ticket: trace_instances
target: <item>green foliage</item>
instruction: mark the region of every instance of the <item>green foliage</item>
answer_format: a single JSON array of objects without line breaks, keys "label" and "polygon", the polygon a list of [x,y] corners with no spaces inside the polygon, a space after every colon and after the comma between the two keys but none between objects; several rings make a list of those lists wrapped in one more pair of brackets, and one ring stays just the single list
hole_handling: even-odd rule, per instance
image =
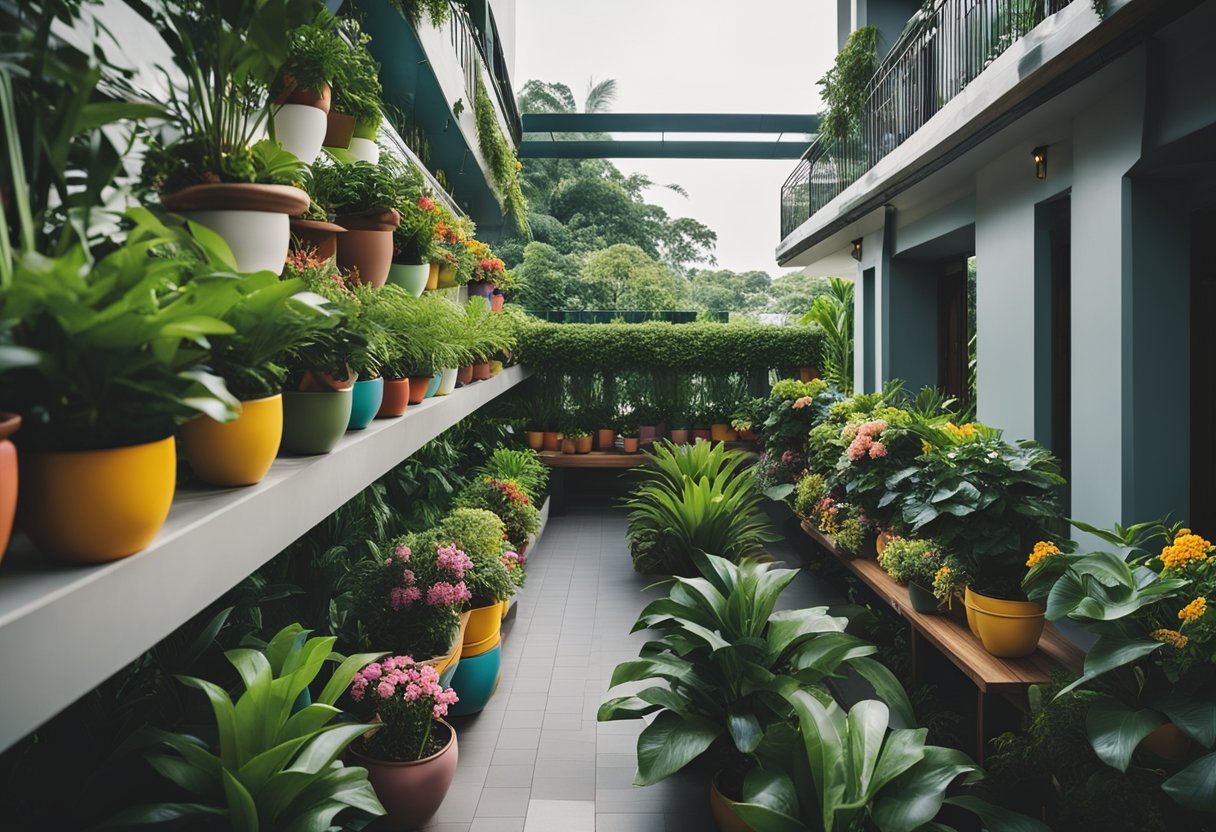
[{"label": "green foliage", "polygon": [[854,319],[854,285],[852,281],[832,276],[829,280],[830,292],[816,298],[810,309],[801,320],[802,324],[817,323],[824,334],[822,365],[820,369],[823,379],[848,395],[853,389]]},{"label": "green foliage", "polygon": [[455,503],[459,507],[485,509],[497,515],[505,525],[508,542],[516,549],[527,543],[530,537],[539,530],[539,511],[519,485],[509,480],[499,480],[489,476],[481,476],[472,480],[458,496]]},{"label": "green foliage", "polygon": [[291,30],[288,56],[272,87],[272,96],[288,95],[296,89],[306,90],[320,95],[327,85],[331,85],[340,79],[347,62],[350,47],[339,33],[339,21],[325,8],[321,8],[313,20]]},{"label": "green foliage", "polygon": [[944,563],[944,554],[940,546],[934,541],[926,539],[895,538],[888,543],[884,551],[878,555],[879,563],[895,581],[902,583],[915,583],[927,589],[932,589],[936,573]]},{"label": "green foliage", "polygon": [[693,323],[676,325],[663,323],[631,324],[537,324],[522,329],[515,353],[517,360],[539,371],[556,370],[566,372],[593,371],[623,371],[654,367],[680,370],[727,371],[765,370],[776,367],[817,365],[820,355],[822,332],[816,327],[785,327],[738,324]]},{"label": "green foliage", "polygon": [[779,538],[771,529],[763,509],[763,497],[741,451],[727,450],[718,443],[696,443],[682,447],[665,441],[646,454],[647,467],[639,470],[641,480],[624,504],[630,511],[627,536],[636,571],[681,575],[696,574],[695,557],[712,552],[733,561],[762,553],[764,544]]},{"label": "green foliage", "polygon": [[524,238],[529,236],[527,201],[523,193],[520,177],[521,165],[514,149],[501,131],[495,109],[480,73],[478,72],[474,102],[474,112],[479,148],[489,167],[494,186],[505,213],[509,213],[514,221],[517,233]]},{"label": "green foliage", "polygon": [[393,354],[391,344],[393,335],[383,327],[384,320],[378,313],[378,290],[366,284],[348,283],[340,278],[332,261],[321,261],[311,253],[299,252],[290,256],[283,277],[300,279],[307,290],[329,301],[342,316],[342,322],[331,340],[317,339],[309,349],[294,351],[288,362],[290,383],[295,389],[306,373],[327,372],[344,381],[352,371],[363,379],[378,377],[385,363]]},{"label": "green foliage", "polygon": [[707,310],[737,312],[764,310],[769,301],[772,279],[768,273],[761,271],[735,272],[727,270],[691,269],[688,274],[689,296],[693,305]]},{"label": "green foliage", "polygon": [[471,362],[489,361],[496,356],[510,352],[516,344],[515,328],[511,316],[493,313],[489,302],[483,297],[471,297],[465,305],[459,340],[463,349],[469,356]]},{"label": "green foliage", "polygon": [[312,166],[310,193],[314,202],[329,214],[341,216],[384,211],[395,208],[401,203],[406,184],[401,171],[388,161],[386,156],[386,162],[377,164],[360,161],[342,165],[334,161],[320,161]]},{"label": "green foliage", "polygon": [[[161,775],[189,794],[194,802],[136,806],[111,819],[109,825],[140,825],[199,818],[242,832],[255,832],[259,829],[326,828],[334,817],[351,809],[373,815],[385,814],[362,768],[342,765],[342,750],[376,725],[334,721],[341,711],[334,706],[355,673],[381,654],[362,654],[344,658],[332,653],[335,638],[312,638],[297,623],[281,631],[261,650],[243,648],[227,651],[226,656],[239,675],[245,689],[235,702],[221,686],[201,678],[181,677],[180,682],[205,694],[211,706],[218,743],[214,748],[189,735],[148,728],[143,737],[151,747],[146,760]],[[293,707],[329,661],[338,664],[313,702],[297,710]]]},{"label": "green foliage", "polygon": [[801,517],[811,517],[817,505],[827,493],[825,478],[819,474],[806,474],[795,484],[793,507],[795,513]]},{"label": "green foliage", "polygon": [[391,0],[392,4],[416,27],[425,19],[433,26],[438,27],[447,21],[451,14],[451,3],[447,0]]},{"label": "green foliage", "polygon": [[584,262],[575,288],[583,304],[595,309],[657,310],[676,308],[680,301],[685,288],[661,265],[640,248],[629,244],[617,244],[589,255]]},{"label": "green foliage", "polygon": [[349,47],[335,84],[333,95],[332,110],[337,113],[353,116],[359,125],[379,125],[382,118],[381,103],[383,92],[380,80],[380,66],[371,55],[368,46],[371,40],[370,36],[363,32],[358,21],[350,17],[344,17],[338,25]]},{"label": "green foliage", "polygon": [[611,686],[652,680],[652,685],[633,694],[611,698],[599,708],[598,721],[633,719],[655,714],[638,738],[636,785],[650,785],[676,773],[722,737],[730,742],[732,770],[756,753],[770,730],[788,720],[791,710],[780,694],[793,690],[810,690],[827,699],[825,680],[849,667],[868,678],[904,717],[911,719],[911,707],[900,684],[884,669],[868,658],[877,648],[844,631],[847,619],[830,616],[825,607],[775,611],[780,595],[798,573],[749,558],[737,564],[709,554],[697,557],[699,578],[675,578],[668,597],[654,601],[643,610],[633,630],[656,630],[659,636],[645,644],[638,659],[620,664],[613,673]]},{"label": "green foliage", "polygon": [[475,471],[475,475],[491,477],[500,480],[510,480],[516,482],[534,503],[542,503],[545,494],[549,477],[549,468],[541,462],[536,452],[530,449],[496,448],[486,462]]},{"label": "green foliage", "polygon": [[515,274],[521,285],[513,299],[527,309],[536,310],[563,309],[568,308],[568,301],[579,273],[579,263],[574,256],[562,254],[550,244],[534,241],[524,247],[522,264],[515,269]]},{"label": "green foliage", "polygon": [[834,139],[843,140],[859,129],[870,82],[878,66],[877,45],[878,29],[872,25],[855,29],[850,35],[844,47],[836,57],[834,67],[817,83],[822,89],[821,97],[827,108],[820,121],[820,133]]},{"label": "green foliage", "polygon": [[501,519],[493,512],[483,509],[465,507],[453,509],[441,522],[439,528],[441,536],[455,541],[470,557],[476,560],[500,557],[506,549],[506,528]]}]

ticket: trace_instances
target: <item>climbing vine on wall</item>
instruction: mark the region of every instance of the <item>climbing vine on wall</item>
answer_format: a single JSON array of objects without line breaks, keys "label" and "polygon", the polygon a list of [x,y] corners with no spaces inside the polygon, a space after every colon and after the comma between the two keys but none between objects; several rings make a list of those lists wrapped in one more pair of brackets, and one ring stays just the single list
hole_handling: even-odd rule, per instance
[{"label": "climbing vine on wall", "polygon": [[827,107],[820,123],[820,132],[836,139],[844,139],[859,127],[869,82],[877,69],[877,30],[873,25],[856,29],[850,36],[844,47],[836,57],[834,66],[818,83],[822,90],[822,98]]},{"label": "climbing vine on wall", "polygon": [[511,215],[520,234],[525,237],[530,237],[527,215],[527,204],[521,188],[521,165],[515,152],[500,128],[493,104],[479,73],[477,80],[474,110],[479,148],[489,167],[493,185],[505,212]]}]

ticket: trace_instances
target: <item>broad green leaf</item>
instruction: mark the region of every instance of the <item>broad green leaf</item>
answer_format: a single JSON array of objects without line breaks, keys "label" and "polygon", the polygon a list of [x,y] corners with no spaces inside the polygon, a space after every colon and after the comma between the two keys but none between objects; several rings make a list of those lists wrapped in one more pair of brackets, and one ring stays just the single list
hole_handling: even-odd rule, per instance
[{"label": "broad green leaf", "polygon": [[1131,640],[1115,635],[1102,635],[1090,648],[1085,658],[1083,675],[1060,691],[1057,698],[1075,689],[1086,682],[1110,671],[1135,661],[1154,652],[1164,646],[1161,642],[1146,640]]},{"label": "broad green leaf", "polygon": [[102,826],[107,827],[121,827],[141,825],[159,824],[203,816],[216,817],[223,817],[227,814],[225,810],[214,806],[190,803],[159,803],[128,808],[110,817]]},{"label": "broad green leaf", "polygon": [[761,805],[750,803],[737,803],[732,807],[737,815],[755,832],[812,832],[811,827],[807,827],[798,819]]},{"label": "broad green leaf", "polygon": [[727,723],[729,731],[738,750],[745,754],[749,754],[757,748],[763,736],[763,730],[756,715],[749,711],[742,711],[729,713]]},{"label": "broad green leaf", "polygon": [[680,770],[706,750],[723,733],[720,726],[702,717],[693,715],[682,717],[669,711],[662,711],[655,719],[639,736],[637,746],[638,768],[634,783],[640,786],[652,785]]},{"label": "broad green leaf", "polygon": [[987,828],[989,832],[1053,832],[1046,824],[1011,810],[996,806],[978,798],[970,796],[946,797],[945,803],[963,808],[979,816]]},{"label": "broad green leaf", "polygon": [[372,653],[353,654],[343,659],[333,672],[329,680],[316,700],[319,704],[334,705],[340,697],[352,684],[355,674],[371,663],[387,654],[383,652]]},{"label": "broad green leaf", "polygon": [[884,832],[911,832],[932,821],[939,813],[948,788],[959,776],[979,771],[973,761],[960,751],[927,745],[923,750],[923,758],[892,780],[875,796],[871,811],[876,825]]},{"label": "broad green leaf", "polygon": [[228,807],[228,818],[231,828],[236,832],[258,832],[259,824],[257,808],[252,797],[233,773],[226,769],[222,773],[223,785]]},{"label": "broad green leaf", "polygon": [[1135,751],[1142,739],[1165,722],[1156,710],[1130,708],[1112,697],[1102,696],[1092,702],[1086,716],[1086,732],[1094,751],[1103,762],[1125,773]]},{"label": "broad green leaf", "polygon": [[217,798],[220,792],[216,779],[209,775],[207,771],[196,767],[182,757],[165,754],[152,754],[145,757],[148,763],[160,774],[196,796],[206,798]]},{"label": "broad green leaf", "polygon": [[350,743],[363,734],[380,726],[371,724],[340,724],[328,728],[311,740],[292,764],[289,770],[310,773],[315,773],[327,767]]},{"label": "broad green leaf", "polygon": [[236,719],[235,708],[227,692],[214,683],[193,677],[178,676],[179,681],[188,686],[200,690],[208,697],[216,722],[220,748],[220,758],[225,769],[234,770],[239,767],[239,748],[236,736]]},{"label": "broad green leaf", "polygon": [[597,721],[611,721],[629,719],[636,719],[660,709],[661,706],[646,702],[635,696],[623,696],[610,699],[602,703],[597,712]]},{"label": "broad green leaf", "polygon": [[1180,686],[1176,686],[1158,706],[1178,728],[1206,748],[1212,748],[1216,743],[1216,694],[1209,688],[1200,688],[1196,690],[1183,690]]},{"label": "broad green leaf", "polygon": [[1216,753],[1210,753],[1195,760],[1180,772],[1164,782],[1161,787],[1171,798],[1181,805],[1200,812],[1216,812]]},{"label": "broad green leaf", "polygon": [[912,726],[916,724],[916,718],[912,704],[902,684],[886,666],[875,660],[867,657],[857,657],[850,660],[849,665],[873,687],[878,698],[894,712],[904,726]]}]

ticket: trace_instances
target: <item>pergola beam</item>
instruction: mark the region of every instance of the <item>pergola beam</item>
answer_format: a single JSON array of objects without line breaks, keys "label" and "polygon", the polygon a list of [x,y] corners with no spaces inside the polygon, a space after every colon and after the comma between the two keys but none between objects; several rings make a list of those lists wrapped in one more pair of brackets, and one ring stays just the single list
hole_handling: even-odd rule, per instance
[{"label": "pergola beam", "polygon": [[619,113],[523,113],[522,117],[523,133],[610,133],[633,132],[668,133],[691,133],[695,132],[726,133],[812,134],[818,132],[819,118],[815,115],[791,114],[671,114],[649,113],[641,114]]},{"label": "pergola beam", "polygon": [[526,134],[520,146],[520,158],[609,159],[648,158],[795,160],[801,158],[808,144],[801,142],[753,141],[633,141],[595,140],[533,140]]}]

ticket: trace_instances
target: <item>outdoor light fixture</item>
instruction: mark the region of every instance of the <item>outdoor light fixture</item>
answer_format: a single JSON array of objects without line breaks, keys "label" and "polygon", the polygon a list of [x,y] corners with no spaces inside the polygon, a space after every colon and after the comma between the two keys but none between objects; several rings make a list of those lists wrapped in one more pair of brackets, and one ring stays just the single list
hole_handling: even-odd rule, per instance
[{"label": "outdoor light fixture", "polygon": [[858,238],[852,241],[852,248],[851,255],[853,259],[860,262],[862,258],[863,247],[862,249],[863,240],[862,238]]},{"label": "outdoor light fixture", "polygon": [[1037,179],[1044,180],[1047,178],[1047,146],[1037,146],[1032,151],[1032,156],[1035,166],[1035,173]]}]

